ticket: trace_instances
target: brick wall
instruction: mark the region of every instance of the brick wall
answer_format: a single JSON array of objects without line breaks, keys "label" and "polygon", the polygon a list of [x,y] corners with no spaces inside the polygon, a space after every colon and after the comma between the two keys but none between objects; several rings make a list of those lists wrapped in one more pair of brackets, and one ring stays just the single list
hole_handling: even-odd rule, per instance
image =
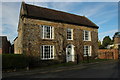
[{"label": "brick wall", "polygon": [[0,48],[2,48],[2,53],[8,53],[6,54],[10,53],[11,49],[11,45],[10,41],[7,40],[7,36],[0,36],[1,40],[0,38],[1,46]]},{"label": "brick wall", "polygon": [[98,58],[101,59],[118,59],[118,49],[99,49],[98,52]]}]

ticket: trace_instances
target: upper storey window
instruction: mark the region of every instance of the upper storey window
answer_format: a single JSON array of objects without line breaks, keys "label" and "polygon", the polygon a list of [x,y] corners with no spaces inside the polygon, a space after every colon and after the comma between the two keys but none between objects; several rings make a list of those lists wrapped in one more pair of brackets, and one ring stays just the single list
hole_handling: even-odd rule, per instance
[{"label": "upper storey window", "polygon": [[54,39],[54,27],[45,25],[42,25],[42,38],[45,39]]},{"label": "upper storey window", "polygon": [[67,39],[69,40],[73,40],[73,29],[67,29]]},{"label": "upper storey window", "polygon": [[91,41],[91,32],[89,31],[84,30],[83,40],[86,41]]}]

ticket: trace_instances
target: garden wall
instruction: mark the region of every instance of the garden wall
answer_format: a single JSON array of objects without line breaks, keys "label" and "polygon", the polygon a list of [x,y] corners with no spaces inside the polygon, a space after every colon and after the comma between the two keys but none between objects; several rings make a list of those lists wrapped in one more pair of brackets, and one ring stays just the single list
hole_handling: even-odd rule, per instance
[{"label": "garden wall", "polygon": [[98,58],[101,59],[118,59],[118,49],[99,49],[98,52]]}]

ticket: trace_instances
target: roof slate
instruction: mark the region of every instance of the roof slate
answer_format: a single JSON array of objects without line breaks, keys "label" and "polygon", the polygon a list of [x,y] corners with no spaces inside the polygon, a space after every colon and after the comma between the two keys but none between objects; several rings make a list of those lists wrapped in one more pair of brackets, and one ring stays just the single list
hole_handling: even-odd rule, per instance
[{"label": "roof slate", "polygon": [[24,3],[22,4],[24,9],[24,11],[27,13],[22,15],[29,18],[44,20],[58,22],[72,24],[76,25],[85,26],[89,27],[96,28],[98,29],[99,27],[87,18],[85,16],[81,16],[73,14],[72,14],[65,12],[55,10],[46,8],[40,7],[37,6]]}]

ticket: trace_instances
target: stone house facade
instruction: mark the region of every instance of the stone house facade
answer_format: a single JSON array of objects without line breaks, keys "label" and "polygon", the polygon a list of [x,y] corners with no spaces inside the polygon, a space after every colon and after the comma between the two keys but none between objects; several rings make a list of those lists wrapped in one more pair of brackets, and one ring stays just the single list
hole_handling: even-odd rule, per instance
[{"label": "stone house facade", "polygon": [[24,3],[23,1],[22,3],[20,13],[18,29],[18,37],[15,39],[14,44],[14,53],[17,54],[25,54],[29,56],[33,56],[41,59],[42,60],[49,60],[53,59],[56,60],[65,61],[66,59],[67,62],[72,61],[76,61],[76,55],[78,54],[80,58],[78,59],[83,60],[87,55],[91,58],[95,58],[97,54],[98,48],[98,26],[84,16],[80,16],[64,12],[36,6]]}]

